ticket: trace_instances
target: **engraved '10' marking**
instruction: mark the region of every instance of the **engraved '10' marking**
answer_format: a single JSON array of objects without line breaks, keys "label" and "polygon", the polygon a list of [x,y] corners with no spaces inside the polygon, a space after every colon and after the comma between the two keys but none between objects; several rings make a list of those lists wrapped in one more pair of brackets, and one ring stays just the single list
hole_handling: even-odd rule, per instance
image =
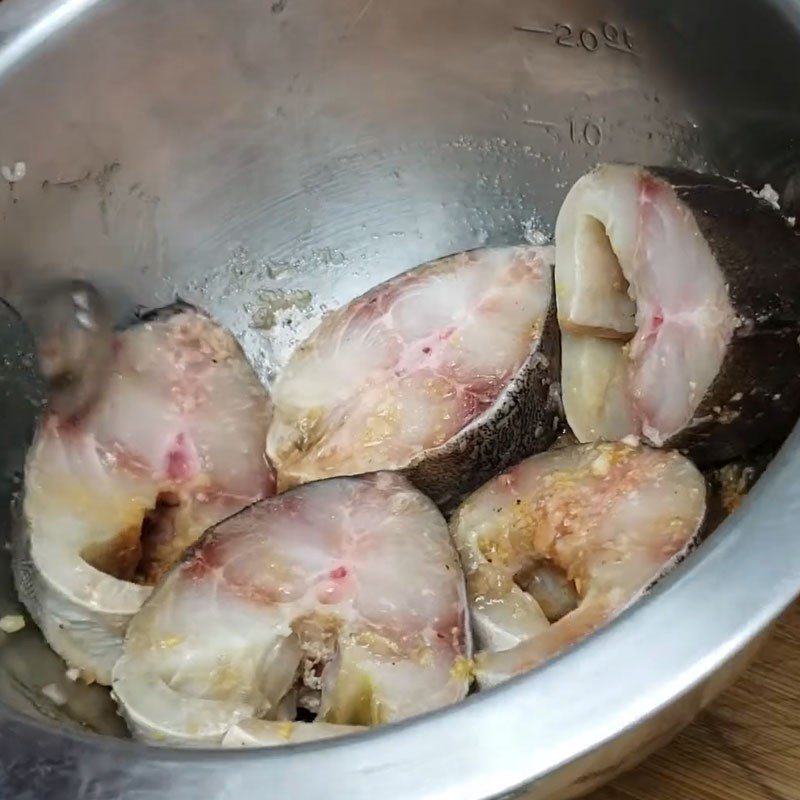
[{"label": "engraved '10' marking", "polygon": [[544,130],[557,142],[562,142],[565,135],[574,144],[587,146],[593,148],[599,147],[603,139],[603,133],[600,121],[589,118],[578,119],[570,118],[562,123],[536,119],[523,119],[524,124]]},{"label": "engraved '10' marking", "polygon": [[602,141],[602,130],[599,124],[591,119],[584,122],[576,122],[573,118],[570,121],[570,140],[576,144],[585,144],[591,147],[598,147]]},{"label": "engraved '10' marking", "polygon": [[556,45],[569,48],[580,48],[592,54],[603,48],[626,54],[635,55],[634,45],[629,31],[624,27],[618,26],[612,23],[602,22],[597,28],[587,27],[576,29],[571,25],[564,23],[555,24],[552,28],[531,26],[513,26],[516,31],[539,34],[551,37]]}]

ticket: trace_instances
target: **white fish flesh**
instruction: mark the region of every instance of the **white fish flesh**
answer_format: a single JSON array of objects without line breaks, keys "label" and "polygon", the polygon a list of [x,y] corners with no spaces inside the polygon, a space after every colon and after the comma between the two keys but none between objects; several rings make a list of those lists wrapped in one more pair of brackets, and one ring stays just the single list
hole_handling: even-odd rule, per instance
[{"label": "white fish flesh", "polygon": [[273,389],[275,412],[267,449],[278,471],[279,486],[287,487],[317,479],[386,469],[401,470],[441,507],[453,506],[460,496],[506,466],[551,444],[558,426],[558,340],[552,305],[552,248],[514,247],[466,252],[415,268],[377,287],[327,317],[310,337],[296,349]]},{"label": "white fish flesh", "polygon": [[245,720],[229,729],[222,740],[222,746],[231,748],[254,747],[271,747],[332,738],[368,730],[366,726],[343,725],[320,722],[309,722],[273,721],[257,719]]},{"label": "white fish flesh", "polygon": [[54,650],[88,678],[110,684],[111,670],[120,653],[125,628],[162,574],[207,527],[274,492],[274,474],[265,456],[266,433],[271,411],[269,398],[232,335],[198,311],[177,305],[116,335],[113,361],[104,394],[87,415],[67,421],[52,413],[45,417],[28,454],[25,475],[24,524],[15,536],[14,566],[18,593]]},{"label": "white fish flesh", "polygon": [[293,722],[300,708],[315,714],[318,722],[346,725],[374,725],[393,721],[458,701],[466,695],[470,674],[466,597],[463,578],[445,521],[433,503],[398,474],[380,473],[314,482],[254,505],[209,530],[164,580],[128,627],[123,656],[114,669],[113,691],[134,735],[146,740],[185,744],[219,744],[230,727],[254,718]]},{"label": "white fish flesh", "polygon": [[[461,505],[451,520],[451,531],[464,567],[477,648],[476,673],[480,687],[488,687],[543,663],[612,619],[685,554],[699,532],[705,514],[706,494],[704,479],[689,460],[677,453],[616,443],[595,443],[562,448],[532,457],[485,484]],[[560,582],[554,581],[549,591],[554,601],[545,605],[528,590],[529,575],[538,565],[560,572],[574,587],[578,607],[571,611]],[[547,612],[550,604],[559,611],[554,615]]]},{"label": "white fish flesh", "polygon": [[786,434],[796,418],[800,388],[800,250],[796,233],[771,205],[735,181],[678,170],[605,164],[577,181],[563,204],[556,227],[556,294],[562,337],[563,402],[568,422],[580,441],[616,440],[632,433],[654,445],[680,448],[702,464],[726,461]]}]

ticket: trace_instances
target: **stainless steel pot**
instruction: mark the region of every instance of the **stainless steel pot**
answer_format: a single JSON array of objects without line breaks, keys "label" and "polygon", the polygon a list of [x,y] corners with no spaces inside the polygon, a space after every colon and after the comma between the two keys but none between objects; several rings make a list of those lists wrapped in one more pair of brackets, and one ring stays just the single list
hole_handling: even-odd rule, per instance
[{"label": "stainless steel pot", "polygon": [[[5,0],[0,9],[0,164],[25,163],[24,178],[0,187],[0,256],[3,297],[20,300],[32,282],[55,273],[87,275],[116,297],[119,311],[170,301],[177,293],[206,307],[237,333],[266,379],[324,306],[338,304],[393,273],[433,257],[483,244],[513,242],[538,229],[548,234],[568,185],[599,159],[679,164],[736,175],[755,185],[771,182],[790,209],[800,198],[800,3],[784,0],[231,0]],[[738,514],[649,596],[607,629],[543,669],[450,709],[352,739],[260,752],[191,752],[147,748],[128,740],[103,690],[74,687],[32,628],[0,640],[0,796],[28,799],[268,798],[488,798],[528,787],[532,798],[568,797],[586,791],[639,760],[675,733],[743,667],[777,615],[799,591],[800,434],[795,433]],[[12,494],[37,408],[24,331],[12,313],[0,317],[2,450],[5,500]],[[277,299],[302,298],[290,320],[264,331],[262,310]],[[0,613],[17,606],[5,563]],[[63,688],[68,703],[57,707],[40,689],[51,682]]]}]

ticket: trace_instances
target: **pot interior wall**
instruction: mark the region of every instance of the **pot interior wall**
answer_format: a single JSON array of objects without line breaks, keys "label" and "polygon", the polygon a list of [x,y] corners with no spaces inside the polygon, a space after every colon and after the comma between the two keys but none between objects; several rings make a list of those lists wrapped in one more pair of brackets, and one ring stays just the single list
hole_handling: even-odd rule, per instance
[{"label": "pot interior wall", "polygon": [[[457,250],[550,237],[559,204],[572,181],[595,163],[606,160],[681,165],[736,175],[758,186],[770,181],[790,207],[798,198],[796,145],[800,128],[800,39],[779,3],[733,0],[655,2],[491,0],[276,0],[173,0],[169,3],[83,2],[86,11],[33,47],[12,49],[24,31],[13,29],[0,52],[0,163],[26,162],[25,178],[0,187],[1,294],[23,309],[30,284],[54,273],[86,275],[112,294],[121,320],[136,306],[167,303],[177,295],[204,307],[238,335],[265,381],[273,376],[294,344],[329,309],[407,267]],[[116,735],[125,733],[105,690],[67,682],[63,663],[49,651],[31,624],[21,633],[0,636],[0,702],[36,716]],[[0,341],[6,365],[0,384],[0,413],[3,419],[0,506],[6,510],[15,491],[42,393],[31,373],[29,343],[17,318],[7,310],[0,321]],[[0,565],[0,614],[17,609],[6,552]],[[40,690],[50,683],[63,689],[67,703],[57,706]],[[2,530],[10,531],[11,516],[3,514]]]}]

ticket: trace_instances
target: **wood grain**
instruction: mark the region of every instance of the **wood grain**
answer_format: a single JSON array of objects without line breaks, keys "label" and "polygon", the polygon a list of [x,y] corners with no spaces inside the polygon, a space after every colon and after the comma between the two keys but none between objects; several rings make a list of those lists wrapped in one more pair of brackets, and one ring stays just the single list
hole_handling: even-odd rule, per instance
[{"label": "wood grain", "polygon": [[733,687],[726,692],[671,744],[631,772],[589,796],[588,800],[800,800],[800,606],[799,602],[788,611],[778,625],[774,639],[767,644],[758,660]]}]

